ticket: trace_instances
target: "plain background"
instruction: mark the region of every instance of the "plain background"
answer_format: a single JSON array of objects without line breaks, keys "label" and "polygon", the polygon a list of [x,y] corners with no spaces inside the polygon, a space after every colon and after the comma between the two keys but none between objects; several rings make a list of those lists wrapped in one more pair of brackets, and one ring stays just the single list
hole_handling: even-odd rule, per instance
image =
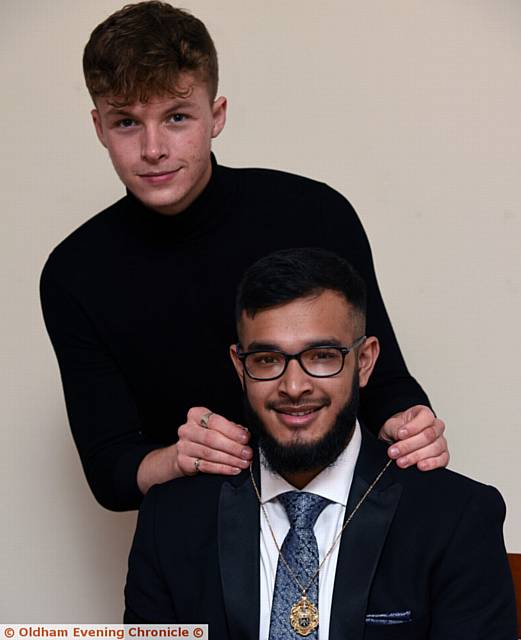
[{"label": "plain background", "polygon": [[[450,467],[499,488],[508,506],[505,534],[508,551],[521,552],[520,458],[521,180],[521,3],[517,0],[358,0],[301,1],[297,0],[189,0],[183,5],[205,21],[220,53],[221,92],[229,98],[229,122],[214,148],[221,163],[236,166],[271,166],[324,180],[347,196],[359,213],[370,238],[384,298],[409,367],[425,387],[439,415],[446,420],[452,456]],[[96,504],[86,485],[68,428],[57,365],[43,326],[38,297],[39,273],[50,250],[73,229],[124,193],[90,124],[90,101],[82,80],[81,53],[93,27],[123,4],[115,0],[3,0],[0,7],[0,41],[2,98],[0,173],[2,210],[2,387],[1,472],[2,513],[0,621],[5,622],[120,622],[122,611],[122,592],[135,515],[110,513]]]}]

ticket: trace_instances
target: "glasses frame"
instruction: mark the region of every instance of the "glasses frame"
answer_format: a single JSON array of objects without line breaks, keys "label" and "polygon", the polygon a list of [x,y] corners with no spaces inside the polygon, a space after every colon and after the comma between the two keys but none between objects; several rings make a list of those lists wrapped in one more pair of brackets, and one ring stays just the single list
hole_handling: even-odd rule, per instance
[{"label": "glasses frame", "polygon": [[[296,360],[305,374],[315,378],[327,378],[335,376],[342,372],[345,364],[345,359],[347,355],[365,341],[367,336],[363,335],[356,339],[351,345],[346,347],[342,346],[327,344],[308,347],[297,353],[291,354],[275,349],[259,349],[246,352],[241,351],[240,343],[236,343],[237,356],[242,363],[246,375],[251,379],[258,381],[270,381],[275,380],[283,376],[287,369],[289,361]],[[342,354],[342,363],[340,368],[336,373],[323,375],[310,373],[304,365],[301,358],[302,354],[308,351],[322,348],[335,349]],[[248,356],[257,353],[272,353],[281,354],[285,360],[283,368],[281,372],[275,376],[267,378],[264,377],[260,378],[251,374],[246,365],[246,359]]]}]

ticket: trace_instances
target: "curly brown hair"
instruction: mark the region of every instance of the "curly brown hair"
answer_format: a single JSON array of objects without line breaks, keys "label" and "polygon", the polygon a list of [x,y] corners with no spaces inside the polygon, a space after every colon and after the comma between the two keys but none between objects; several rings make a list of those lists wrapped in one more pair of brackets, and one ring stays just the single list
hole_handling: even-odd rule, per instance
[{"label": "curly brown hair", "polygon": [[151,97],[169,95],[185,95],[177,85],[181,72],[190,72],[207,85],[210,101],[214,100],[217,92],[218,78],[218,64],[215,46],[204,24],[189,13],[163,2],[152,0],[128,5],[111,15],[94,29],[85,48],[83,58],[83,69],[88,90],[94,101],[99,97],[109,97],[118,104],[125,105],[138,101],[147,102]]}]

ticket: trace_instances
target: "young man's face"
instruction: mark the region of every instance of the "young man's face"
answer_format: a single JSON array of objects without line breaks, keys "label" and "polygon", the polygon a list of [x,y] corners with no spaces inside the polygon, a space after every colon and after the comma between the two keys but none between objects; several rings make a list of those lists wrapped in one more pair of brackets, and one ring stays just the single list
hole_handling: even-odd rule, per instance
[{"label": "young man's face", "polygon": [[[360,386],[365,386],[378,355],[378,344],[375,338],[368,338],[357,353],[351,351],[346,357],[343,369],[333,377],[321,378],[313,377],[305,373],[296,359],[289,361],[286,371],[280,378],[268,381],[253,380],[247,376],[233,346],[231,350],[232,359],[245,390],[249,403],[265,429],[280,445],[308,445],[319,442],[333,427],[338,415],[350,400],[355,373],[358,372]],[[316,345],[350,346],[360,335],[360,329],[345,298],[335,291],[327,290],[317,296],[304,298],[259,312],[252,318],[243,313],[240,324],[240,340],[243,351],[262,350],[279,350],[292,354]]]},{"label": "young man's face", "polygon": [[189,73],[182,73],[177,87],[182,90],[191,89],[187,98],[179,98],[168,96],[156,97],[145,103],[134,103],[124,107],[114,107],[110,98],[98,98],[92,115],[98,137],[108,151],[117,174],[128,189],[147,206],[163,214],[177,214],[193,202],[206,186],[211,174],[211,139],[217,136],[224,126],[226,114],[226,99],[221,97],[211,105],[206,85]]}]

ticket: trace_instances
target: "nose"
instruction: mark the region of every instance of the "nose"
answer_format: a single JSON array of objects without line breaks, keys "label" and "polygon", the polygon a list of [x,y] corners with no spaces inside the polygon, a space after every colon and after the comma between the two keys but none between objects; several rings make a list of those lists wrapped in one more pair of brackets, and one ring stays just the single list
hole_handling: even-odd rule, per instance
[{"label": "nose", "polygon": [[155,124],[145,127],[143,133],[141,154],[143,159],[151,163],[156,163],[165,158],[168,157],[168,147],[166,137],[166,132],[162,131],[161,127]]},{"label": "nose", "polygon": [[304,371],[296,359],[292,359],[288,363],[286,370],[279,382],[279,393],[296,403],[301,397],[312,393],[313,389],[313,378]]}]

